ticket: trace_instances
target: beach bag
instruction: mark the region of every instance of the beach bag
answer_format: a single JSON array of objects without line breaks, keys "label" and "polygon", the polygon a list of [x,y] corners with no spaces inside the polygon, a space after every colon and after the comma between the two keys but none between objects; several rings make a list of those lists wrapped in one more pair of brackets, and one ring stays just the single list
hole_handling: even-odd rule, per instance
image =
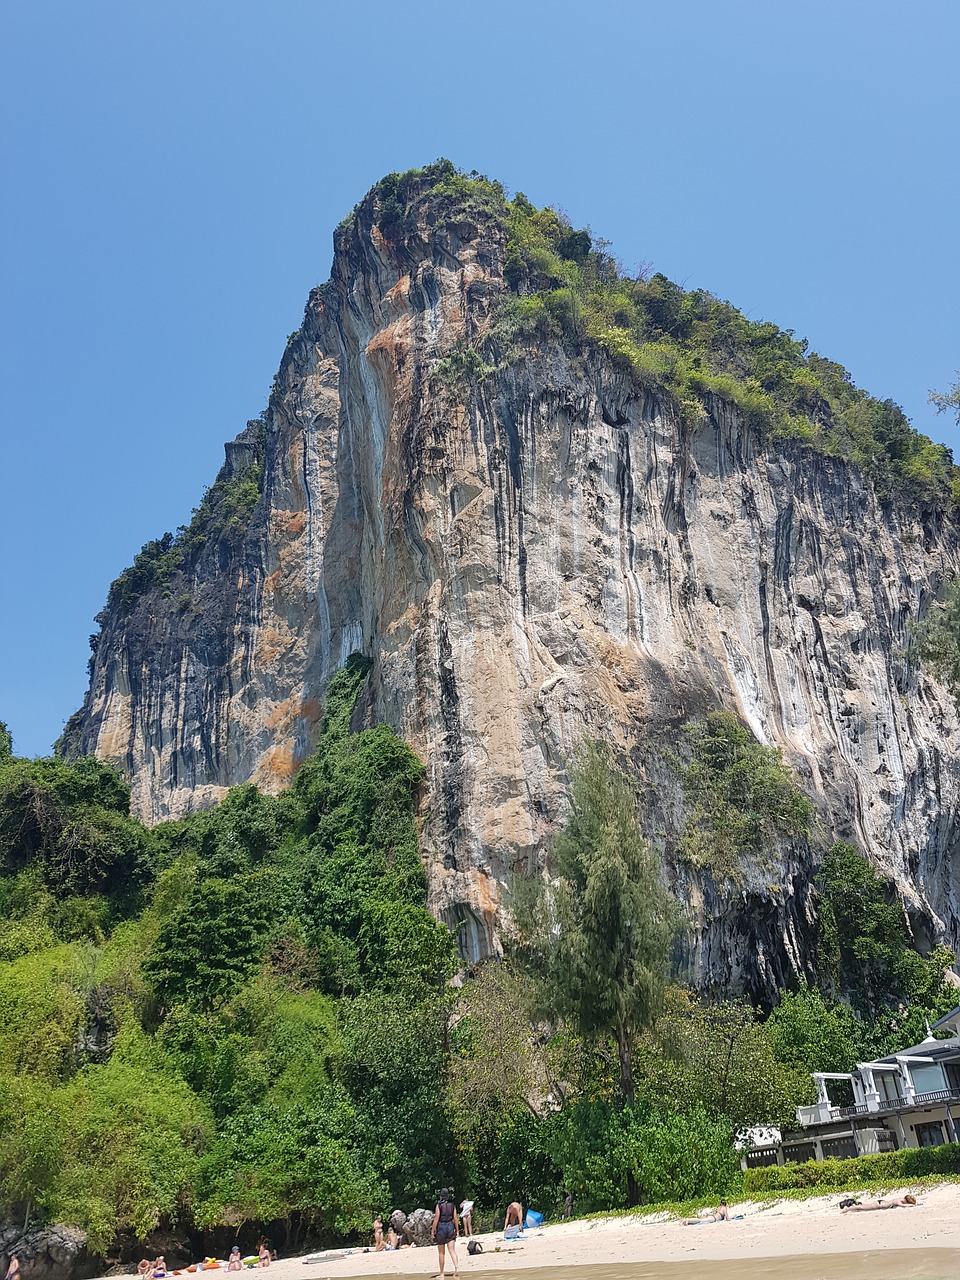
[{"label": "beach bag", "polygon": [[472,1255],[482,1253],[483,1249],[482,1244],[478,1241],[474,1239],[469,1239],[467,1246],[468,1253]]}]

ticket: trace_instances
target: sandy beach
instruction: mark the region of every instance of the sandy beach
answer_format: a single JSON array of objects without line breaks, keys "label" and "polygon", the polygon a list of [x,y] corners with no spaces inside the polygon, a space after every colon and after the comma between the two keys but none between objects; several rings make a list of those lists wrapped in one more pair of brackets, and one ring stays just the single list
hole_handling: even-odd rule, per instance
[{"label": "sandy beach", "polygon": [[[504,1242],[501,1233],[480,1235],[484,1253],[468,1256],[463,1240],[458,1249],[463,1276],[497,1272],[499,1280],[507,1280],[509,1273],[523,1271],[523,1280],[536,1280],[537,1268],[552,1273],[582,1267],[578,1280],[694,1280],[734,1280],[743,1276],[768,1280],[960,1280],[960,1184],[947,1184],[917,1191],[919,1206],[872,1213],[843,1214],[839,1210],[840,1193],[800,1201],[780,1200],[731,1206],[731,1213],[744,1215],[740,1220],[687,1226],[675,1221],[625,1217],[555,1224],[526,1234],[522,1242]],[[332,1280],[336,1277],[437,1275],[437,1250],[430,1248],[388,1252],[338,1251],[280,1260],[270,1270],[271,1280]]]}]

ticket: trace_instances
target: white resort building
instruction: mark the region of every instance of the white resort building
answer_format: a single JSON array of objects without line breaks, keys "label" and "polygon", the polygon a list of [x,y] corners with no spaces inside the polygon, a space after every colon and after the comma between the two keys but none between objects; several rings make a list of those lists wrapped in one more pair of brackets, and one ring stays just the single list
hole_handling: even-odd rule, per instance
[{"label": "white resort building", "polygon": [[[796,1109],[800,1131],[784,1132],[781,1141],[754,1146],[743,1153],[741,1161],[743,1168],[829,1158],[845,1158],[908,1147],[936,1146],[960,1141],[960,1006],[934,1024],[927,1038],[920,1044],[871,1062],[860,1063],[852,1073],[813,1073],[818,1102]],[[846,1095],[844,1103],[834,1103],[830,1093]],[[935,1031],[952,1033],[948,1038],[935,1039]]]}]

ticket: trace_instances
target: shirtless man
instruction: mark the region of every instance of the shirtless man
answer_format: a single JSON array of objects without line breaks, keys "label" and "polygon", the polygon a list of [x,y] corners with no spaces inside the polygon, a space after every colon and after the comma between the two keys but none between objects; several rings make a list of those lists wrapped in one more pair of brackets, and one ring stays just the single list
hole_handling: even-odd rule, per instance
[{"label": "shirtless man", "polygon": [[522,1229],[523,1217],[522,1205],[518,1202],[511,1202],[505,1211],[504,1230],[512,1226],[516,1226]]}]

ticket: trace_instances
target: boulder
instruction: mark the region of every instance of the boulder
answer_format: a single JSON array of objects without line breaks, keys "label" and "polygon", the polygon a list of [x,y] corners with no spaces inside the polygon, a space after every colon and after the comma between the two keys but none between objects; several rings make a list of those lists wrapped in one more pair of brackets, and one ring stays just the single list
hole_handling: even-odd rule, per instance
[{"label": "boulder", "polygon": [[11,1256],[19,1257],[22,1280],[84,1280],[102,1270],[103,1260],[92,1255],[87,1248],[87,1237],[83,1231],[61,1224],[48,1227],[29,1229],[25,1232],[15,1227],[0,1227],[0,1274],[5,1273]]},{"label": "boulder", "polygon": [[405,1232],[410,1243],[422,1247],[432,1245],[431,1231],[434,1214],[433,1210],[419,1208],[408,1216],[405,1226]]}]

